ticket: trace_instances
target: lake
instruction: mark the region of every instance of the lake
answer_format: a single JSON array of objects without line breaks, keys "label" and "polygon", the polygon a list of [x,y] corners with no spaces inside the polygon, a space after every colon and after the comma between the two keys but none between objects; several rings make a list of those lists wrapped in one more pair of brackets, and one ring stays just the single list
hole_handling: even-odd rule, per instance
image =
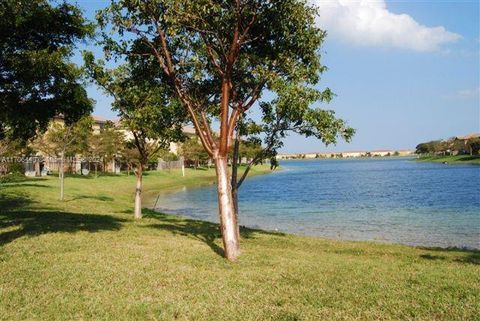
[{"label": "lake", "polygon": [[[281,161],[281,170],[270,174],[247,178],[240,190],[240,224],[250,227],[333,239],[352,240],[371,240],[424,246],[480,248],[480,166],[470,165],[448,165],[433,163],[420,163],[404,158],[386,158],[382,159],[334,159]],[[174,193],[166,193],[159,196],[156,210],[202,220],[218,222],[218,210],[215,185],[199,188],[185,188]]]}]

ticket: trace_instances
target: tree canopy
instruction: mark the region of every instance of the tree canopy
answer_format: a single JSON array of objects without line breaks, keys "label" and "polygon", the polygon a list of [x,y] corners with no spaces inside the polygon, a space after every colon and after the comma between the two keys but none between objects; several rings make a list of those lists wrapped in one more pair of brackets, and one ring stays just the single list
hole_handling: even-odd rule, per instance
[{"label": "tree canopy", "polygon": [[92,33],[93,27],[83,17],[80,10],[75,6],[64,2],[56,6],[45,0],[18,1],[14,0],[5,0],[0,3],[0,137],[27,138],[33,137],[39,129],[45,130],[53,116],[62,115],[67,124],[72,123],[91,111],[92,105],[80,80],[80,70],[68,60],[76,42],[85,38]]},{"label": "tree canopy", "polygon": [[112,69],[105,68],[104,61],[100,60],[95,61],[92,53],[84,52],[85,68],[87,73],[97,85],[114,98],[112,105],[113,110],[117,111],[120,121],[120,126],[126,129],[133,137],[127,137],[139,152],[138,158],[144,166],[151,154],[160,149],[169,147],[170,142],[183,140],[182,126],[186,116],[185,111],[179,104],[168,87],[161,83],[155,83],[155,78],[148,75],[149,70],[141,63],[127,63]]},{"label": "tree canopy", "polygon": [[[305,93],[314,92],[319,97],[332,96],[329,88],[322,91],[314,89],[325,69],[320,60],[320,48],[326,33],[316,26],[317,9],[305,0],[237,0],[233,1],[201,0],[197,1],[181,0],[155,0],[144,2],[132,0],[121,0],[100,11],[97,17],[99,24],[104,30],[104,47],[108,54],[125,57],[131,61],[144,61],[159,69],[158,82],[166,81],[188,113],[202,144],[209,155],[215,160],[220,220],[226,257],[234,261],[239,254],[238,225],[234,212],[227,162],[228,153],[233,144],[238,121],[249,110],[260,103],[268,104],[269,98],[262,95],[267,91],[274,97],[282,94],[286,87]],[[216,119],[219,124],[219,133],[216,138],[210,124]],[[294,105],[290,109],[289,114],[306,114]],[[327,130],[321,134],[330,134]]]},{"label": "tree canopy", "polygon": [[51,122],[49,127],[45,134],[38,136],[35,140],[33,145],[35,149],[40,151],[43,155],[53,157],[60,157],[63,153],[67,156],[75,156],[75,154],[82,152],[88,143],[92,129],[93,119],[89,116],[85,116],[73,124],[65,125],[61,122]]},{"label": "tree canopy", "polygon": [[[101,26],[113,25],[113,30],[118,32],[120,36],[130,33],[136,36],[125,36],[119,41],[105,32],[105,48],[109,53],[127,56],[131,60],[146,59],[160,66],[164,76],[188,111],[207,153],[226,155],[239,116],[252,107],[265,89],[275,92],[278,88],[277,83],[298,80],[305,84],[315,84],[324,68],[321,64],[318,49],[326,34],[315,26],[315,9],[304,2],[296,0],[268,1],[179,1],[159,0],[140,3],[136,1],[126,0],[114,3],[99,14],[98,19]],[[211,121],[208,116],[219,117],[220,133],[218,140],[214,138],[210,127]]]}]

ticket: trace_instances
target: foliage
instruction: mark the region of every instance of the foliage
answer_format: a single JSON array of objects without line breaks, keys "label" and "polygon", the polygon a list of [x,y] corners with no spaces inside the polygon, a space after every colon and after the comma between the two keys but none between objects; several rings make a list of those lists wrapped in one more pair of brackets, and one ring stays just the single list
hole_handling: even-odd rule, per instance
[{"label": "foliage", "polygon": [[115,124],[109,121],[100,129],[99,133],[93,135],[91,138],[94,142],[92,145],[94,145],[96,155],[95,156],[104,158],[106,162],[113,160],[116,156],[121,154],[123,150],[125,142],[125,134],[117,128]]},{"label": "foliage", "polygon": [[[316,26],[317,8],[305,0],[245,0],[227,1],[205,0],[196,1],[184,0],[155,0],[144,2],[133,0],[114,2],[98,14],[97,19],[103,30],[104,46],[107,52],[126,58],[133,63],[141,61],[152,66],[149,70],[158,70],[157,80],[162,84],[166,82],[187,111],[205,150],[215,161],[219,181],[218,190],[220,221],[222,225],[226,257],[233,262],[239,254],[237,219],[232,215],[234,211],[233,196],[228,181],[227,158],[234,141],[233,136],[240,118],[258,102],[262,95],[267,90],[281,101],[293,99],[297,91],[303,95],[329,100],[332,94],[329,88],[321,92],[314,89],[325,69],[320,60],[320,47],[326,34]],[[293,106],[287,117],[294,119],[298,116],[309,119],[310,125],[298,130],[308,136],[315,135],[318,130],[324,140],[331,140],[331,134],[324,125],[324,120],[317,118],[313,110],[306,112],[298,104]],[[259,102],[266,119],[265,126],[277,126],[275,121],[270,122],[269,103],[267,99]],[[211,124],[217,118],[220,126],[218,137],[214,137]],[[120,35],[120,39],[107,32],[105,28],[111,28],[114,34]],[[281,141],[274,136],[273,146]]]},{"label": "foliage", "polygon": [[238,158],[241,162],[241,158],[246,158],[247,160],[251,160],[255,158],[258,154],[262,152],[263,149],[259,140],[255,139],[250,139],[246,140],[241,140],[239,146],[239,153]]},{"label": "foliage", "polygon": [[179,159],[178,155],[175,154],[166,149],[160,149],[158,153],[158,157],[167,162],[171,161],[175,161],[179,160]]},{"label": "foliage", "polygon": [[9,169],[8,168],[8,172],[4,174],[2,170],[3,170],[3,164],[0,164],[0,184],[3,184],[17,182],[22,182],[28,179],[25,175],[23,165],[16,163],[13,166],[13,171]]},{"label": "foliage", "polygon": [[247,136],[249,141],[259,142],[263,142],[263,149],[259,151],[253,159],[251,164],[256,164],[266,159],[270,159],[272,165],[277,166],[276,158],[277,152],[283,145],[283,140],[288,134],[295,133],[307,137],[313,137],[322,141],[326,145],[335,144],[339,136],[349,142],[356,131],[353,128],[349,127],[344,120],[335,117],[335,112],[331,110],[326,110],[312,107],[312,104],[318,101],[323,102],[330,102],[333,94],[328,90],[321,92],[317,90],[294,83],[283,83],[277,85],[280,87],[277,97],[268,102],[261,102],[260,106],[262,113],[262,121],[259,123],[249,118],[245,123],[240,123],[239,128],[239,135]]},{"label": "foliage", "polygon": [[65,124],[61,121],[53,121],[48,129],[44,134],[37,137],[33,144],[33,148],[43,153],[45,156],[58,157],[63,153],[67,156],[75,156],[75,154],[82,151],[88,144],[88,140],[91,134],[93,119],[89,116],[84,116],[77,122],[70,124]]},{"label": "foliage", "polygon": [[[34,154],[34,151],[32,150],[30,142],[22,139],[12,139],[8,137],[3,138],[5,139],[0,139],[0,176],[12,173],[12,175],[9,175],[11,179],[17,180],[17,174],[22,174],[23,176],[24,170],[23,163],[17,161],[16,157],[28,157]],[[7,180],[10,178],[2,177],[2,182]]]},{"label": "foliage", "polygon": [[68,125],[72,123],[91,111],[92,105],[80,80],[81,72],[69,60],[75,42],[91,35],[92,27],[82,16],[80,9],[73,5],[64,2],[56,6],[45,0],[18,1],[14,0],[2,0],[0,4],[0,79],[0,139],[7,136],[13,139],[21,138],[27,139],[36,135],[39,130],[45,130],[53,116],[62,115]]},{"label": "foliage", "polygon": [[183,156],[185,163],[193,165],[196,169],[200,164],[204,164],[210,160],[210,157],[203,147],[199,141],[197,137],[190,137],[181,144],[179,148],[179,155]]},{"label": "foliage", "polygon": [[480,150],[480,136],[476,136],[478,137],[462,138],[454,137],[447,140],[437,140],[421,143],[417,145],[415,153],[421,155],[428,154],[435,155],[442,154],[440,155],[457,154],[463,154],[478,155]]},{"label": "foliage", "polygon": [[431,141],[423,143],[418,144],[416,147],[416,153],[419,154],[425,154],[434,153],[442,151],[445,147],[441,140],[434,140],[436,141]]},{"label": "foliage", "polygon": [[[103,60],[95,61],[93,54],[89,52],[84,52],[85,68],[88,74],[98,86],[114,98],[113,109],[117,111],[120,118],[120,127],[126,131],[127,143],[124,160],[135,166],[145,166],[155,155],[161,149],[168,148],[171,142],[183,140],[182,124],[185,117],[185,112],[179,105],[178,100],[172,99],[172,95],[166,86],[155,82],[155,78],[148,75],[145,65],[140,62],[121,65],[114,69],[107,69]],[[136,152],[131,149],[137,148]]]},{"label": "foliage", "polygon": [[476,155],[480,154],[480,137],[476,137],[478,138],[471,139],[468,143],[470,149],[472,154]]},{"label": "foliage", "polygon": [[31,150],[30,142],[22,139],[14,139],[7,137],[3,138],[5,139],[0,139],[0,157],[17,156],[28,156],[34,153],[32,149]]},{"label": "foliage", "polygon": [[[157,66],[163,77],[168,79],[171,88],[188,111],[203,145],[210,156],[226,156],[238,118],[258,100],[264,90],[276,93],[284,89],[281,84],[294,82],[300,87],[316,84],[325,68],[321,63],[318,50],[326,33],[315,26],[316,10],[311,6],[299,0],[253,1],[181,1],[159,0],[142,3],[130,0],[113,3],[98,14],[99,25],[105,28],[109,25],[123,37],[119,40],[104,32],[104,45],[108,53],[127,56],[131,61],[143,60]],[[220,133],[218,139],[214,137],[210,125],[212,118],[220,117]],[[322,94],[330,95],[329,89]]]},{"label": "foliage", "polygon": [[[141,163],[144,168],[148,164],[153,165],[158,162],[158,158],[162,158],[163,155],[173,156],[167,154],[170,152],[164,152],[160,147],[158,143],[154,141],[148,141],[144,143],[142,148],[144,149],[143,156],[140,154],[139,150],[135,144],[131,141],[126,141],[124,147],[120,153],[120,160],[130,168],[137,168]],[[146,159],[142,158],[146,155],[147,157]]]}]

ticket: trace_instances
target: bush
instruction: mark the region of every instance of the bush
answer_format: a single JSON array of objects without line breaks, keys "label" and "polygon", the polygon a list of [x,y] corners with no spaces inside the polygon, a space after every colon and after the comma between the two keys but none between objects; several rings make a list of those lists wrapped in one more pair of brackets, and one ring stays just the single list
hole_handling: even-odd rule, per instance
[{"label": "bush", "polygon": [[23,164],[15,162],[13,163],[8,164],[8,172],[10,173],[24,175],[25,173],[25,169]]},{"label": "bush", "polygon": [[19,182],[24,181],[28,179],[25,175],[17,172],[18,173],[10,173],[3,176],[0,176],[0,184],[6,183]]}]

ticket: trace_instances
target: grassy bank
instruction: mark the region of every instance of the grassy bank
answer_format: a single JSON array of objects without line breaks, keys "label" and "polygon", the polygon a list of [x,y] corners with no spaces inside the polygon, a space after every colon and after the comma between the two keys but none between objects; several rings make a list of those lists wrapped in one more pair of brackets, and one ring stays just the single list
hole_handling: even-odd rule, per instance
[{"label": "grassy bank", "polygon": [[[480,252],[421,248],[363,242],[332,241],[247,229],[242,230],[242,255],[238,263],[232,264],[223,259],[218,227],[214,224],[146,211],[146,217],[139,222],[132,221],[134,177],[123,176],[91,178],[66,178],[66,202],[58,202],[58,178],[51,177],[4,184],[0,187],[0,320],[64,320],[68,319],[101,320],[319,320],[480,320]],[[145,188],[153,194],[158,190],[186,185],[210,184],[213,180],[214,171],[189,171],[184,179],[178,171],[148,174],[145,179]],[[266,168],[259,168],[256,173],[264,172]]]},{"label": "grassy bank", "polygon": [[428,162],[443,163],[445,162],[449,164],[475,164],[480,165],[480,156],[476,155],[477,156],[463,155],[457,155],[453,156],[422,156],[418,158],[417,157],[417,161],[422,162]]}]

